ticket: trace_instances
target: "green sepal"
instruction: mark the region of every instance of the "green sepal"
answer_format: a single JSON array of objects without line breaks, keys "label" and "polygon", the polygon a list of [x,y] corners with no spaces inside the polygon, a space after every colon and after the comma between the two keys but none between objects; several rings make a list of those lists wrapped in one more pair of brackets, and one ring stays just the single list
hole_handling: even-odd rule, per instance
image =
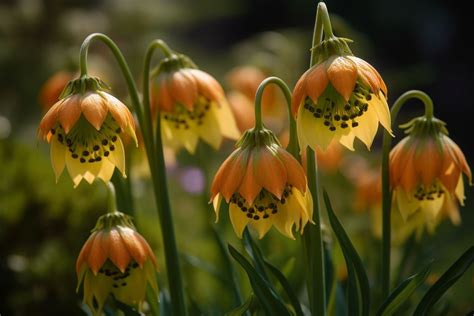
[{"label": "green sepal", "polygon": [[378,309],[376,316],[386,316],[393,315],[397,310],[425,280],[428,276],[430,272],[431,268],[433,262],[430,262],[423,270],[416,274],[411,276],[405,280],[398,286],[394,290]]},{"label": "green sepal", "polygon": [[163,73],[170,73],[178,71],[185,68],[198,69],[197,65],[187,56],[183,54],[173,53],[170,57],[166,57],[161,60],[157,67],[154,68],[151,72],[150,78],[153,79],[157,77]]},{"label": "green sepal", "polygon": [[278,295],[271,287],[270,284],[259,275],[255,269],[245,257],[241,254],[233,247],[229,243],[228,248],[230,253],[235,260],[243,267],[247,274],[249,278],[251,286],[254,292],[257,297],[262,308],[267,315],[278,315],[280,316],[291,315],[285,305],[283,301]]},{"label": "green sepal", "polygon": [[116,226],[123,226],[131,228],[135,230],[137,230],[136,229],[132,221],[132,219],[129,215],[116,211],[115,212],[111,212],[100,216],[97,222],[95,227],[93,228],[91,232],[93,232],[104,229],[108,229],[112,228]]},{"label": "green sepal", "polygon": [[86,75],[77,79],[71,80],[66,86],[63,90],[59,98],[60,100],[74,94],[84,94],[91,91],[94,92],[106,91],[110,91],[111,89],[107,84],[97,77],[93,77]]},{"label": "green sepal", "polygon": [[236,143],[236,147],[244,149],[247,148],[253,148],[259,146],[269,146],[267,147],[277,146],[282,147],[278,139],[272,131],[266,128],[258,129],[252,128],[247,130]]},{"label": "green sepal", "polygon": [[352,52],[347,44],[354,42],[351,39],[344,38],[333,36],[329,38],[322,41],[311,49],[312,51],[312,55],[316,57],[314,65],[317,65],[327,60],[332,56],[353,56]]},{"label": "green sepal", "polygon": [[433,306],[450,287],[469,269],[471,265],[474,261],[474,246],[471,246],[457,259],[440,278],[437,282],[431,286],[427,292],[423,297],[415,310],[414,315],[420,315],[418,316],[428,315],[428,313]]},{"label": "green sepal", "polygon": [[[327,192],[323,189],[323,195],[330,223],[341,247],[346,263],[348,271],[349,289],[349,310],[357,313],[354,315],[361,315],[365,316],[369,315],[370,303],[370,291],[368,278],[361,260],[349,237],[334,212]],[[350,305],[355,305],[357,306],[356,310],[352,309]]]}]

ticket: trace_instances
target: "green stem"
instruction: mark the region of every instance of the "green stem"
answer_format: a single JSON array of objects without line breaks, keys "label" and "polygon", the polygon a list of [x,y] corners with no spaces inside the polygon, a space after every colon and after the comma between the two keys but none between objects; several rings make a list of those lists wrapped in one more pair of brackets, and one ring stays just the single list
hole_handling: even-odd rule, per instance
[{"label": "green stem", "polygon": [[[387,298],[390,292],[390,256],[391,234],[391,209],[392,193],[390,189],[389,166],[389,154],[391,147],[392,138],[388,131],[384,129],[382,160],[382,210],[383,214],[382,229],[383,233],[382,240],[382,267],[381,271],[382,275],[382,299]],[[394,126],[396,119],[401,107],[405,104],[408,99],[415,98],[421,100],[425,107],[425,115],[428,119],[433,117],[433,103],[430,97],[424,92],[417,90],[410,90],[401,95],[394,103],[391,109],[391,125]]]},{"label": "green stem", "polygon": [[299,159],[299,147],[297,138],[296,127],[296,122],[291,112],[291,91],[283,80],[277,77],[268,77],[260,84],[257,90],[255,102],[255,107],[256,129],[262,129],[263,127],[261,110],[262,104],[262,99],[264,91],[267,85],[272,84],[276,84],[281,90],[284,95],[287,104],[289,121],[290,137],[289,143],[287,149],[295,158]]},{"label": "green stem", "polygon": [[113,183],[109,181],[109,182],[106,183],[108,193],[107,200],[107,211],[110,213],[117,212],[116,195],[116,193],[115,188]]},{"label": "green stem", "polygon": [[157,115],[156,134],[153,142],[153,133],[152,120],[150,106],[150,66],[152,57],[156,48],[160,48],[166,57],[171,56],[171,51],[163,41],[159,40],[155,40],[148,47],[145,58],[143,76],[143,101],[145,116],[145,121],[143,127],[143,132],[144,138],[150,138],[152,145],[148,144],[146,149],[152,178],[155,198],[158,205],[158,210],[161,230],[163,238],[165,257],[170,293],[172,304],[172,315],[187,315],[184,294],[177,247],[167,184],[166,169],[161,134],[161,126],[160,111]]},{"label": "green stem", "polygon": [[[324,250],[323,246],[319,196],[318,191],[318,178],[316,154],[311,148],[306,147],[307,170],[308,186],[313,198],[313,219],[316,225],[310,225],[305,231],[303,235],[303,246],[304,256],[306,260],[305,269],[306,267],[308,296],[312,315],[317,315],[326,316],[326,293],[324,263]],[[332,31],[326,6],[322,1],[318,5],[312,43],[313,48],[321,42],[324,28],[325,36],[332,35]],[[311,54],[310,67],[314,66],[316,58],[314,48]]]},{"label": "green stem", "polygon": [[133,109],[136,113],[141,126],[143,123],[143,114],[137,88],[130,70],[126,61],[123,55],[120,50],[114,42],[107,36],[103,34],[99,33],[93,33],[86,37],[81,46],[80,51],[80,65],[81,77],[86,76],[88,71],[87,64],[87,60],[88,50],[90,45],[92,41],[96,39],[101,41],[106,44],[113,54],[115,58],[118,63],[123,75],[127,85],[130,96]]}]

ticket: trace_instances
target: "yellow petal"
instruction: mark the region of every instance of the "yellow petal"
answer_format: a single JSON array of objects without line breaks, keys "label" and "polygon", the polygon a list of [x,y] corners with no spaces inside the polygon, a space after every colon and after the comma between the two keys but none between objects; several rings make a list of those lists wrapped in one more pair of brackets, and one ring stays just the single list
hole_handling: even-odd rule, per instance
[{"label": "yellow petal", "polygon": [[[213,111],[210,109],[207,113],[202,120],[202,125],[195,125],[195,128],[199,136],[207,143],[212,147],[217,150],[220,146],[223,138],[220,129],[216,111]],[[210,103],[211,108],[215,107],[216,107],[216,103]]]},{"label": "yellow petal", "polygon": [[100,170],[97,176],[105,182],[109,182],[113,174],[115,167],[115,165],[110,162],[109,159],[104,157],[101,163]]},{"label": "yellow petal", "polygon": [[62,144],[54,137],[51,142],[51,147],[50,152],[52,165],[56,178],[56,182],[58,182],[58,180],[63,170],[64,170],[65,164],[66,155],[68,154],[66,150],[66,146]]},{"label": "yellow petal", "polygon": [[377,116],[382,126],[388,131],[391,136],[395,136],[394,135],[391,128],[391,117],[390,110],[384,95],[380,91],[378,97],[374,95],[372,95],[372,99],[369,103],[369,107],[373,106],[377,114]]},{"label": "yellow petal", "polygon": [[271,220],[269,218],[265,218],[267,219],[261,217],[259,220],[250,220],[250,226],[256,230],[260,239],[262,239],[269,230],[271,228],[272,224]]},{"label": "yellow petal", "polygon": [[238,206],[233,203],[232,202],[229,206],[229,214],[231,222],[235,232],[239,238],[242,238],[242,234],[245,227],[248,223],[249,219],[246,215],[246,213],[242,212],[238,207]]},{"label": "yellow petal", "polygon": [[78,186],[82,179],[86,171],[85,164],[79,162],[79,159],[73,159],[70,155],[66,155],[66,167],[72,179],[75,188]]},{"label": "yellow petal", "polygon": [[465,196],[464,191],[464,183],[462,175],[460,175],[459,178],[458,182],[456,186],[455,192],[455,196],[456,196],[459,202],[463,207],[464,205]]},{"label": "yellow petal", "polygon": [[[118,139],[114,142],[115,148],[115,150],[110,152],[110,155],[107,157],[110,161],[113,164],[117,167],[122,174],[123,177],[126,178],[125,165],[125,153],[123,145],[121,138],[116,138]],[[97,174],[99,173],[98,171]]]},{"label": "yellow petal", "polygon": [[334,136],[334,132],[330,131],[323,123],[322,119],[315,119],[312,114],[304,109],[304,107],[300,107],[298,114],[298,119],[300,122],[300,130],[304,136],[304,138],[309,146],[314,150],[319,147],[324,151],[328,146]]},{"label": "yellow petal", "polygon": [[219,194],[217,194],[214,198],[212,202],[213,203],[213,207],[216,215],[216,218],[215,223],[217,223],[219,219],[220,212],[220,208],[222,200],[222,196]]},{"label": "yellow petal", "polygon": [[339,142],[343,145],[348,149],[352,151],[354,151],[355,150],[353,145],[355,137],[355,133],[353,132],[346,135],[341,136]]},{"label": "yellow petal", "polygon": [[226,102],[220,104],[217,106],[212,103],[211,106],[211,112],[214,112],[218,122],[220,131],[223,136],[232,139],[237,139],[241,136],[238,128],[233,114],[228,103]]},{"label": "yellow petal", "polygon": [[278,207],[278,211],[277,213],[272,215],[270,218],[275,226],[279,232],[288,237],[292,239],[296,239],[293,235],[292,229],[293,223],[289,215],[290,210],[287,208],[288,203],[283,204],[285,205],[279,204]]},{"label": "yellow petal", "polygon": [[393,194],[397,201],[397,205],[400,212],[400,213],[405,221],[409,218],[408,217],[420,208],[420,201],[417,199],[413,197],[408,195],[403,189],[399,188],[395,190]]},{"label": "yellow petal", "polygon": [[353,128],[353,132],[357,138],[359,138],[366,146],[369,151],[378,128],[378,119],[374,104],[369,104],[368,110],[358,119],[359,124],[357,127]]}]

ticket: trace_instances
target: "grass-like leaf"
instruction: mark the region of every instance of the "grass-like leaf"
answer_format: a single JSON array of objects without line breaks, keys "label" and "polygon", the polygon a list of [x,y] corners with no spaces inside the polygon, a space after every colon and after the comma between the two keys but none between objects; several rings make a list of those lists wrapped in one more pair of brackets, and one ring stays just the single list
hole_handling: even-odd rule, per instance
[{"label": "grass-like leaf", "polygon": [[248,260],[233,247],[230,245],[228,245],[229,251],[233,258],[243,267],[246,272],[248,276],[253,290],[259,301],[262,308],[268,316],[278,315],[285,316],[291,316],[283,301],[278,295],[272,288],[268,282],[262,278]]},{"label": "grass-like leaf", "polygon": [[414,315],[418,315],[422,316],[427,314],[431,308],[452,285],[458,280],[471,265],[474,261],[474,246],[472,246],[465,251],[457,261],[452,264],[448,269],[440,278],[436,283],[431,286],[431,287],[423,297],[415,310]]},{"label": "grass-like leaf", "polygon": [[383,303],[379,308],[376,315],[379,316],[386,316],[393,315],[397,310],[411,295],[424,281],[427,277],[431,269],[432,262],[420,272],[408,278],[401,283],[389,296]]},{"label": "grass-like leaf", "polygon": [[[348,270],[349,284],[349,301],[351,304],[355,304],[354,300],[358,301],[358,306],[361,306],[357,310],[359,315],[365,316],[369,315],[370,301],[370,290],[367,275],[360,258],[351,241],[334,212],[327,192],[323,189],[324,200],[328,214],[329,219],[331,226],[335,233],[343,252]],[[352,310],[349,306],[349,310],[352,311]]]}]

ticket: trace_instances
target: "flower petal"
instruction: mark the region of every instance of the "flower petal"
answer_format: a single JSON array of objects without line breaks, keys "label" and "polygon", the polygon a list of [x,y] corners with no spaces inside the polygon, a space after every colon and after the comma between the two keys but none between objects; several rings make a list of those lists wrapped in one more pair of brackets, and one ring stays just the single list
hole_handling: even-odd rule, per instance
[{"label": "flower petal", "polygon": [[241,184],[238,190],[238,192],[246,201],[248,205],[252,205],[255,199],[262,189],[262,185],[258,182],[255,174],[256,164],[255,153],[251,152],[250,151],[248,161],[243,179]]},{"label": "flower petal", "polygon": [[67,97],[58,109],[58,122],[60,123],[66,134],[68,134],[71,129],[77,122],[81,115],[81,105],[82,99],[80,95],[72,95]]},{"label": "flower petal", "polygon": [[88,93],[81,99],[81,109],[82,113],[87,120],[92,126],[99,131],[108,113],[107,101],[98,93]]},{"label": "flower petal", "polygon": [[182,104],[191,112],[198,97],[197,85],[195,80],[193,76],[189,74],[185,69],[181,71],[176,71],[170,74],[169,83],[169,91],[174,100]]},{"label": "flower petal", "polygon": [[92,272],[96,275],[107,259],[106,255],[106,251],[104,250],[103,245],[104,233],[101,231],[97,231],[94,239],[93,239],[89,254],[86,259],[86,261]]},{"label": "flower petal", "polygon": [[104,234],[103,241],[103,247],[107,254],[108,259],[111,260],[114,265],[123,273],[124,273],[131,260],[131,257],[119,232],[116,228],[109,231],[109,232]]},{"label": "flower petal", "polygon": [[263,147],[255,150],[253,158],[255,159],[256,163],[254,163],[254,174],[259,184],[268,191],[273,194],[279,199],[280,199],[287,182],[287,174],[286,169],[276,154],[270,148],[261,146]]},{"label": "flower petal", "polygon": [[232,202],[229,206],[229,216],[233,227],[235,232],[239,238],[242,238],[242,234],[245,227],[249,221],[249,219],[246,215],[246,213],[242,212],[238,207],[238,206],[233,203]]},{"label": "flower petal", "polygon": [[[329,78],[325,68],[325,62],[315,66],[309,69],[305,74],[306,76],[301,78],[300,80],[304,80],[303,96],[308,95],[315,104],[326,88],[327,87]],[[305,101],[303,98],[300,103]]]},{"label": "flower petal", "polygon": [[54,137],[51,142],[51,146],[50,153],[52,165],[56,178],[56,182],[58,182],[60,176],[65,166],[65,161],[67,153],[65,148],[67,147],[62,144]]},{"label": "flower petal", "polygon": [[354,90],[357,78],[357,66],[352,60],[342,56],[339,56],[332,61],[329,66],[327,70],[327,75],[331,83],[335,89],[345,100],[347,102],[351,96]]},{"label": "flower petal", "polygon": [[287,183],[292,185],[302,192],[305,192],[307,183],[305,173],[303,168],[299,162],[289,153],[285,150],[279,147],[277,153],[279,158],[287,169]]}]

